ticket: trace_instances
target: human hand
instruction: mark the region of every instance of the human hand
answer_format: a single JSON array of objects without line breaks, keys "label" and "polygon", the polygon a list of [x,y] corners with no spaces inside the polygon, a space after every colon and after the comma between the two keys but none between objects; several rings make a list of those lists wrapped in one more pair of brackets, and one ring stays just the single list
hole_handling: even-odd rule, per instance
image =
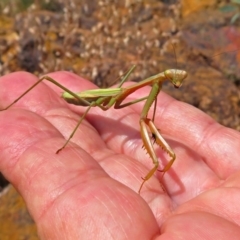
[{"label": "human hand", "polygon": [[[166,192],[164,192],[159,181],[162,173],[159,172],[144,184],[140,196],[137,192],[144,177],[152,167],[152,161],[142,148],[142,142],[139,131],[139,116],[143,102],[118,110],[111,109],[105,112],[97,108],[92,108],[70,143],[59,154],[55,154],[72,132],[79,118],[86,108],[69,105],[59,97],[61,90],[52,84],[45,82],[34,89],[9,109],[0,113],[0,170],[4,175],[18,190],[25,200],[29,210],[38,228],[39,236],[43,239],[217,239],[240,239],[240,209],[239,205],[240,193],[240,134],[236,131],[223,127],[194,107],[175,100],[162,92],[160,94],[156,114],[155,123],[178,157],[172,167],[164,176],[163,183]],[[5,107],[15,99],[36,81],[36,77],[28,73],[18,72],[0,78],[0,98],[1,108]],[[93,88],[93,84],[66,71],[49,74],[66,87],[76,92]],[[131,97],[139,98],[148,95],[149,87],[135,92]],[[156,147],[162,169],[168,156],[163,154],[161,149]]]}]

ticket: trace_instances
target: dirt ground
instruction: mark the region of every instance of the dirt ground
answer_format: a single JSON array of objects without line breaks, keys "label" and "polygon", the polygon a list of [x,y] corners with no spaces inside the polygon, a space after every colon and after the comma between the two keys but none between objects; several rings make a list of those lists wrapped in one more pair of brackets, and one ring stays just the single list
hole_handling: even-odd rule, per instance
[{"label": "dirt ground", "polygon": [[[13,0],[6,3],[0,3],[0,74],[3,75],[15,71],[23,70],[31,72],[39,76],[54,71],[65,70],[74,72],[92,81],[100,87],[109,87],[128,69],[135,63],[138,69],[131,75],[131,80],[139,81],[170,68],[177,68],[186,70],[189,74],[181,89],[177,90],[168,84],[163,89],[174,97],[198,107],[225,126],[240,130],[240,32],[240,19],[238,15],[240,11],[240,6],[229,1],[222,1],[210,0],[206,1],[186,0],[179,1],[135,0],[116,1],[112,0],[95,1],[77,0],[54,0],[47,4],[42,0],[29,5],[15,4]],[[15,237],[20,235],[24,239],[37,239],[35,226],[28,214],[22,200],[11,186],[8,190],[0,199],[0,222],[4,220],[5,224],[0,226],[0,239],[20,239]],[[17,235],[9,237],[9,229],[16,229]]]}]

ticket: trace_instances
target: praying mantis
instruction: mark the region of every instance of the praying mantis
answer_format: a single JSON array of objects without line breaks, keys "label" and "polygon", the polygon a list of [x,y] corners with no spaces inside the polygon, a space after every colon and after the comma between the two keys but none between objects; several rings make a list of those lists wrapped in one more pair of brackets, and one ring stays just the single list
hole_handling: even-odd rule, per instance
[{"label": "praying mantis", "polygon": [[[164,81],[170,81],[176,89],[182,85],[183,80],[187,77],[187,71],[175,69],[170,69],[145,79],[130,86],[122,87],[122,86],[129,76],[134,70],[136,66],[134,65],[126,74],[122,79],[120,83],[116,88],[98,89],[92,89],[76,93],[68,89],[49,76],[44,76],[40,79],[10,104],[2,110],[6,110],[8,109],[30,91],[37,85],[44,80],[46,80],[54,84],[63,90],[62,98],[71,104],[88,107],[81,117],[76,126],[62,147],[55,152],[58,153],[65,148],[73,136],[91,108],[94,107],[98,107],[105,111],[113,107],[116,109],[120,109],[145,100],[145,102],[139,119],[141,137],[143,142],[143,145],[152,160],[154,167],[142,178],[143,180],[138,191],[139,194],[145,182],[151,178],[158,169],[159,163],[157,156],[154,149],[153,144],[156,143],[170,156],[170,160],[163,169],[158,171],[163,172],[163,175],[170,169],[176,158],[176,156],[174,152],[159,132],[154,122],[157,101],[157,97],[161,90]],[[149,95],[139,99],[124,103],[123,102],[129,95],[141,88],[149,85],[151,88]],[[153,119],[147,117],[150,108],[154,103]]]}]

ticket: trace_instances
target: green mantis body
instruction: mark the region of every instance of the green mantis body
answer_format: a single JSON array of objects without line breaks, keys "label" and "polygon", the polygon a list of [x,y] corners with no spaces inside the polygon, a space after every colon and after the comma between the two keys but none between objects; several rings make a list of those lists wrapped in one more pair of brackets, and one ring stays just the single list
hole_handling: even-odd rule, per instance
[{"label": "green mantis body", "polygon": [[[155,172],[158,168],[159,164],[152,142],[152,138],[153,136],[154,140],[171,158],[167,165],[160,171],[164,173],[169,170],[176,158],[175,154],[171,148],[161,135],[154,123],[156,107],[157,96],[161,90],[163,82],[168,80],[172,83],[174,87],[179,88],[184,80],[187,76],[187,72],[182,70],[172,69],[168,70],[150,77],[140,82],[127,87],[122,87],[123,84],[127,79],[136,66],[133,66],[126,74],[117,88],[101,89],[95,89],[74,93],[60,84],[55,80],[48,76],[45,76],[41,78],[32,86],[21,95],[12,103],[3,110],[5,110],[9,108],[43,80],[49,81],[56,85],[65,91],[62,96],[68,103],[87,107],[86,111],[81,117],[75,128],[63,146],[63,147],[57,150],[57,154],[66,146],[89,111],[93,107],[98,107],[105,111],[113,107],[116,109],[120,109],[138,102],[146,100],[141,113],[139,122],[142,141],[143,141],[143,145],[153,162],[154,166],[143,179],[143,181],[138,192],[140,192],[144,184]],[[150,92],[147,96],[130,102],[124,103],[125,98],[137,90],[148,85],[152,86]],[[154,110],[152,119],[148,118],[148,111],[154,102]],[[149,136],[149,131],[151,132],[152,136]]]}]

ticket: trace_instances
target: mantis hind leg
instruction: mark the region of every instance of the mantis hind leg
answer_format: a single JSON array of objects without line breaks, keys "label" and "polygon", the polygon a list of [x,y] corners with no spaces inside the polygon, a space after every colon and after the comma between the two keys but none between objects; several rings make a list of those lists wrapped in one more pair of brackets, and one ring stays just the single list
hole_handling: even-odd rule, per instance
[{"label": "mantis hind leg", "polygon": [[35,83],[29,88],[24,92],[10,104],[6,107],[5,108],[0,110],[1,111],[7,110],[8,109],[13,105],[16,103],[24,96],[44,80],[46,80],[52,83],[68,93],[77,99],[78,99],[78,101],[83,103],[84,105],[89,106],[90,104],[89,102],[84,99],[80,97],[75,93],[70,90],[62,85],[52,78],[48,76],[43,76]]}]

